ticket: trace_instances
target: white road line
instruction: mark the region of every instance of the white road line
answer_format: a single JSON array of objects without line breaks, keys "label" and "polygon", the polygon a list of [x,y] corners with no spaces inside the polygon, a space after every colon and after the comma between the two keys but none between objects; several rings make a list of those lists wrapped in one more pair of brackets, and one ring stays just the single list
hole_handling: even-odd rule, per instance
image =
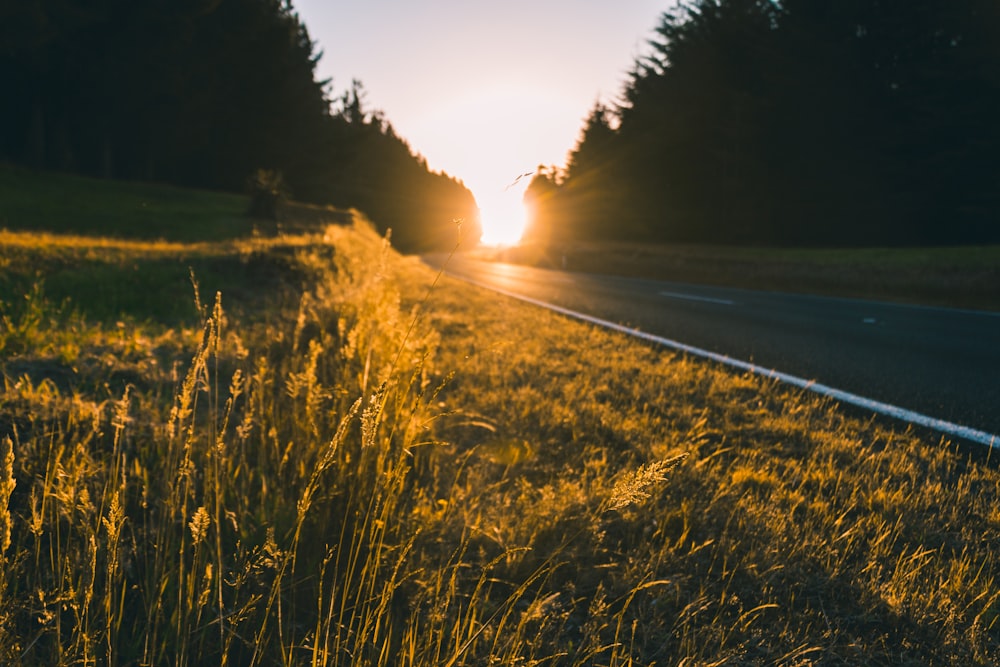
[{"label": "white road line", "polygon": [[737,369],[744,370],[832,398],[839,401],[934,430],[949,435],[1000,449],[1000,436],[918,413],[775,370],[760,367],[753,364],[652,334],[633,329],[622,325],[509,291],[497,288],[463,276],[448,272],[451,276],[472,284],[567,316],[699,357],[709,359]]},{"label": "white road line", "polygon": [[705,302],[727,305],[733,305],[736,303],[731,300],[699,296],[675,292],[665,291],[661,291],[659,295],[680,299]]}]

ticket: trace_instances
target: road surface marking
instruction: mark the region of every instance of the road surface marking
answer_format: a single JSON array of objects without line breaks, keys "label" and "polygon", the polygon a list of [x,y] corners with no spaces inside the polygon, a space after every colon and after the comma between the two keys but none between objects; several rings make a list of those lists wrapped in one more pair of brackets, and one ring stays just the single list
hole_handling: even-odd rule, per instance
[{"label": "road surface marking", "polygon": [[1000,449],[1000,436],[918,413],[896,406],[878,401],[775,370],[757,366],[753,364],[629,327],[519,294],[491,286],[473,279],[449,272],[449,275],[474,285],[589,323],[696,356],[712,360],[728,366],[780,381],[839,401],[934,430],[949,435]]},{"label": "road surface marking", "polygon": [[688,294],[666,291],[661,291],[659,295],[675,298],[695,301],[699,301],[727,305],[735,305],[735,302],[725,299],[697,296]]}]

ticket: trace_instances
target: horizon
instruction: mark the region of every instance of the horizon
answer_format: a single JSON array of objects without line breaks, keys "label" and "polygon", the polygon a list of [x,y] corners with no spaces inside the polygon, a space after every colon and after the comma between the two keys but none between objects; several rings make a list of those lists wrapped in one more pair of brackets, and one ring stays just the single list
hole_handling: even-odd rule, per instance
[{"label": "horizon", "polygon": [[357,80],[364,86],[368,107],[380,110],[402,138],[434,169],[460,180],[473,193],[481,212],[484,244],[509,244],[517,241],[526,221],[521,197],[531,178],[517,178],[542,166],[562,166],[578,140],[584,120],[595,103],[616,100],[636,59],[642,55],[660,17],[673,3],[645,0],[620,6],[593,1],[572,3],[566,0],[545,3],[507,2],[501,12],[491,7],[441,0],[427,8],[386,0],[371,2],[347,11],[319,0],[298,0],[293,6],[322,55],[316,69],[318,79],[331,79],[334,97]]}]

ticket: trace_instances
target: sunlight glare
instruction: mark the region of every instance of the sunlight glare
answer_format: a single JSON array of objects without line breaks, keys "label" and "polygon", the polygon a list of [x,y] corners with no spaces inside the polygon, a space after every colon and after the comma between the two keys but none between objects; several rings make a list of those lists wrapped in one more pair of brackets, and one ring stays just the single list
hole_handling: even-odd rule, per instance
[{"label": "sunlight glare", "polygon": [[527,221],[527,214],[522,200],[523,192],[523,186],[496,193],[487,193],[487,196],[478,196],[482,231],[481,244],[489,246],[508,246],[518,244],[524,232]]}]

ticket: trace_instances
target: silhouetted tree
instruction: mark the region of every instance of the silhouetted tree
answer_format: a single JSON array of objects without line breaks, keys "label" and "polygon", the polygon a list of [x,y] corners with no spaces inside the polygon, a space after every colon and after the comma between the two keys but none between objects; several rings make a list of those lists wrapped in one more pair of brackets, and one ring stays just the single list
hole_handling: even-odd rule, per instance
[{"label": "silhouetted tree", "polygon": [[461,239],[466,246],[475,246],[481,237],[478,208],[472,195],[462,183],[444,174],[431,171],[423,158],[415,153],[404,139],[399,137],[380,111],[369,111],[365,106],[364,87],[356,80],[340,99],[331,120],[339,137],[338,175],[326,189],[320,187],[310,198],[342,206],[352,206],[364,211],[382,232],[392,229],[392,242],[400,249],[413,252],[437,249],[451,249]]},{"label": "silhouetted tree", "polygon": [[0,5],[0,74],[5,87],[0,113],[0,159],[41,168],[68,170],[96,176],[165,181],[180,184],[242,191],[248,177],[261,169],[282,174],[291,191],[302,199],[358,207],[385,227],[393,226],[396,239],[412,248],[424,247],[454,228],[453,218],[466,218],[466,236],[474,242],[479,237],[475,203],[465,186],[444,175],[431,173],[380,115],[363,109],[363,90],[356,81],[333,113],[327,96],[328,82],[316,80],[315,69],[319,54],[289,0],[21,0]]},{"label": "silhouetted tree", "polygon": [[[637,62],[622,95],[622,104],[599,123],[589,116],[580,141],[544,207],[565,217],[559,224],[579,238],[614,234],[618,237],[724,243],[849,244],[979,243],[1000,241],[1000,130],[994,119],[1000,116],[1000,5],[988,0],[844,0],[834,3],[823,0],[696,0],[662,16],[648,54]],[[602,177],[592,177],[599,155]]]},{"label": "silhouetted tree", "polygon": [[566,216],[560,206],[564,201],[560,194],[558,169],[539,165],[523,195],[523,199],[527,212],[527,224],[523,236],[524,241],[547,243],[574,237],[573,230],[567,228]]}]

